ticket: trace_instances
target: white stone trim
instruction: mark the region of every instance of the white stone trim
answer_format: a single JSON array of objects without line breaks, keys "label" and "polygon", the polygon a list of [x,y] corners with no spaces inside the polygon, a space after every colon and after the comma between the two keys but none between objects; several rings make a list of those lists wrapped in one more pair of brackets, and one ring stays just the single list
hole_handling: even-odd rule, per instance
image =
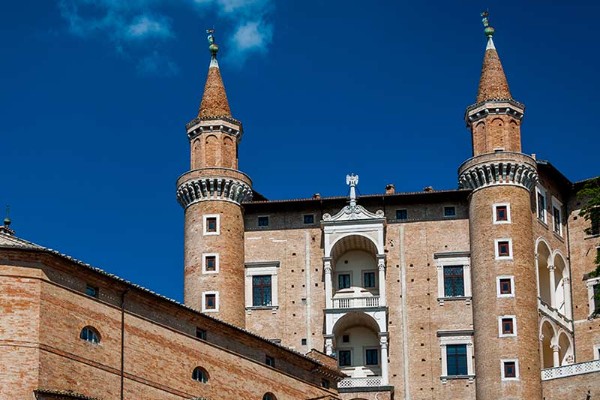
[{"label": "white stone trim", "polygon": [[[513,252],[512,239],[508,238],[499,238],[494,240],[494,244],[495,260],[512,260],[513,258]],[[508,242],[509,250],[509,255],[507,256],[501,256],[499,255],[498,244],[501,242]]]},{"label": "white stone trim", "polygon": [[444,291],[444,266],[462,266],[463,268],[464,298],[472,298],[470,265],[470,257],[440,257],[435,260],[437,269],[438,293],[438,300],[442,306],[444,300],[452,299],[455,297],[446,297]]},{"label": "white stone trim", "polygon": [[253,276],[271,275],[271,306],[259,306],[262,307],[278,307],[278,280],[279,262],[259,262],[261,263],[247,264],[245,266],[245,303],[247,308],[251,308],[255,307],[253,304],[253,285],[252,280]]},{"label": "white stone trim", "polygon": [[[520,380],[519,360],[517,359],[501,359],[500,361],[501,377],[502,381],[513,381]],[[506,362],[514,362],[515,364],[515,377],[505,377],[504,368],[505,361]]]},{"label": "white stone trim", "polygon": [[[499,337],[516,337],[517,335],[517,322],[516,315],[501,315],[503,316],[498,316],[498,333]],[[502,320],[508,318],[512,319],[513,327],[513,333],[511,334],[505,334],[503,333]]]},{"label": "white stone trim", "polygon": [[[545,189],[541,186],[536,184],[535,193],[536,215],[539,221],[544,222],[542,223],[547,224],[548,222],[547,207],[548,209],[547,193]],[[544,208],[542,211],[542,216],[540,219],[540,214],[538,196],[542,195],[544,199]]]},{"label": "white stone trim", "polygon": [[[217,253],[203,253],[202,256],[202,273],[205,274],[217,274],[219,271],[219,264],[220,266],[219,259],[219,254]],[[207,257],[211,257],[212,256],[216,257],[215,258],[215,269],[214,271],[210,271],[206,269],[206,261]]]},{"label": "white stone trim", "polygon": [[[511,216],[510,203],[506,202],[502,203],[493,203],[492,208],[493,224],[510,224],[511,222]],[[507,212],[506,210],[507,216],[507,220],[505,221],[501,221],[497,220],[497,215],[496,208],[499,206],[506,206]]]},{"label": "white stone trim", "polygon": [[[203,215],[203,235],[209,236],[210,235],[220,235],[220,214],[206,214],[208,215]],[[216,218],[216,231],[214,232],[209,232],[208,229],[208,221],[207,223],[208,218]]]},{"label": "white stone trim", "polygon": [[[496,277],[497,297],[500,298],[506,298],[515,297],[515,283],[514,276],[512,275],[501,275]],[[511,283],[511,293],[509,294],[502,294],[500,288],[501,290],[500,281],[502,279],[510,279]]]},{"label": "white stone trim", "polygon": [[[217,291],[206,291],[202,292],[202,309],[201,307],[202,312],[208,313],[213,312],[218,312],[220,303],[219,302],[219,292]],[[213,309],[207,309],[206,306],[206,295],[211,295],[214,294],[215,296],[215,308]]]},{"label": "white stone trim", "polygon": [[447,345],[466,345],[467,374],[472,379],[475,373],[473,359],[473,335],[466,335],[461,332],[457,332],[455,336],[439,336],[441,355],[441,379],[445,384],[445,380],[448,376],[447,363]]},{"label": "white stone trim", "polygon": [[[558,200],[553,195],[551,199],[552,209],[552,220],[553,222],[552,229],[554,233],[563,238],[563,203]],[[554,209],[558,209],[559,213],[559,220],[557,224],[554,212]],[[558,226],[558,230],[556,229]]]},{"label": "white stone trim", "polygon": [[596,308],[595,305],[594,290],[594,286],[600,284],[600,277],[596,277],[587,280],[586,283],[588,294],[588,301],[589,311],[588,315],[591,316],[594,312]]}]

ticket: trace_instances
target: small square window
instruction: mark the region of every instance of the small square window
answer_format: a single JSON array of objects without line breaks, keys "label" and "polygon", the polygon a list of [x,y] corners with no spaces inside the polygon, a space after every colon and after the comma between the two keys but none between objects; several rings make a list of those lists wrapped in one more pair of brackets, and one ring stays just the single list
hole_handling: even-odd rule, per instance
[{"label": "small square window", "polygon": [[508,212],[507,207],[506,205],[502,205],[500,206],[496,206],[496,221],[508,221]]},{"label": "small square window", "polygon": [[378,359],[378,350],[376,349],[366,349],[365,354],[366,365],[377,365],[379,364]]},{"label": "small square window", "polygon": [[258,222],[257,222],[259,227],[268,227],[269,225],[269,217],[267,216],[259,216],[258,218]]},{"label": "small square window", "polygon": [[556,234],[561,235],[562,233],[562,229],[561,212],[559,208],[555,207],[553,207],[553,217],[554,223],[553,227]]},{"label": "small square window", "polygon": [[350,366],[352,365],[351,358],[351,351],[349,350],[339,350],[337,354],[338,354],[338,365],[341,367]]},{"label": "small square window", "polygon": [[216,310],[217,306],[216,301],[216,294],[205,294],[205,310]]},{"label": "small square window", "polygon": [[510,242],[507,240],[501,240],[497,241],[497,257],[509,257],[511,256],[510,251]]},{"label": "small square window", "polygon": [[265,364],[269,366],[274,368],[275,366],[275,358],[267,355],[265,358]]},{"label": "small square window", "polygon": [[444,209],[444,217],[452,217],[456,216],[456,208],[453,206],[445,206]]},{"label": "small square window", "polygon": [[202,329],[197,327],[196,330],[196,337],[199,339],[206,340],[207,333],[205,329]]},{"label": "small square window", "polygon": [[350,276],[350,274],[339,274],[338,277],[338,290],[349,288],[351,287]]},{"label": "small square window", "polygon": [[85,290],[86,295],[90,296],[91,297],[98,298],[99,294],[99,288],[88,284],[87,286],[86,284],[86,292]]},{"label": "small square window", "polygon": [[305,346],[306,344],[307,346],[307,340],[306,338],[302,338],[301,341],[301,345]]},{"label": "small square window", "polygon": [[306,224],[314,224],[314,215],[312,214],[306,214],[304,215],[303,216],[303,223]]},{"label": "small square window", "polygon": [[342,335],[342,342],[344,343],[348,343],[350,342],[350,338],[348,334],[344,334],[346,335]]},{"label": "small square window", "polygon": [[212,255],[210,256],[206,256],[205,261],[205,267],[206,271],[212,272],[216,271],[216,256]]},{"label": "small square window", "polygon": [[517,378],[517,369],[516,362],[514,361],[503,361],[503,378],[505,378],[512,379]]},{"label": "small square window", "polygon": [[326,389],[329,389],[330,387],[330,381],[326,379],[322,379],[322,387]]},{"label": "small square window", "polygon": [[407,210],[405,209],[398,209],[400,210],[396,210],[396,220],[406,220],[408,219]]},{"label": "small square window", "polygon": [[215,217],[209,217],[205,220],[207,221],[206,231],[209,232],[214,233],[212,232],[217,232],[217,218]]},{"label": "small square window", "polygon": [[364,272],[363,275],[363,280],[364,288],[374,288],[376,287],[375,272]]},{"label": "small square window", "polygon": [[510,278],[500,278],[499,281],[499,293],[502,295],[508,295],[512,294],[512,279]]},{"label": "small square window", "polygon": [[502,326],[502,334],[506,335],[510,335],[514,334],[514,322],[513,318],[502,318],[501,322]]}]

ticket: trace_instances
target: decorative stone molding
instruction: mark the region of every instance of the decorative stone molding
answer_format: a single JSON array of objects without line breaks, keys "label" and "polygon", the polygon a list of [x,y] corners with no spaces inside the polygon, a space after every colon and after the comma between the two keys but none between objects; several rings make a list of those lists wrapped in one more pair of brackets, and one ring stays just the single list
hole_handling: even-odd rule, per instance
[{"label": "decorative stone molding", "polygon": [[509,115],[519,120],[523,118],[525,107],[523,104],[511,99],[495,99],[474,104],[468,107],[465,114],[465,118],[467,125],[469,125],[489,115]]},{"label": "decorative stone molding", "polygon": [[515,185],[523,187],[531,191],[538,181],[538,175],[534,160],[530,157],[520,153],[500,152],[496,153],[486,154],[472,158],[461,165],[459,169],[459,187],[462,189],[470,189],[474,190],[489,186],[498,185]]},{"label": "decorative stone molding", "polygon": [[384,214],[382,210],[379,210],[375,213],[370,212],[363,207],[359,205],[348,205],[343,208],[340,212],[333,216],[327,213],[323,215],[323,221],[328,222],[336,222],[352,220],[380,219],[384,218]]},{"label": "decorative stone molding", "polygon": [[243,202],[251,200],[252,196],[252,190],[250,186],[239,180],[230,178],[212,177],[203,177],[186,181],[179,186],[176,193],[178,202],[185,208],[195,203],[208,200],[219,200],[230,201],[240,205]]}]

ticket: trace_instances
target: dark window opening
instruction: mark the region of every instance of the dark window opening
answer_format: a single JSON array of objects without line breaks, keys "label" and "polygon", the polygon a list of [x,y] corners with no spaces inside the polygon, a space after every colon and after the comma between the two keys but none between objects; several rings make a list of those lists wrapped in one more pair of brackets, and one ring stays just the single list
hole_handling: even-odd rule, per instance
[{"label": "dark window opening", "polygon": [[302,338],[301,341],[301,345],[307,345],[307,340],[306,338]]},{"label": "dark window opening", "polygon": [[447,345],[446,348],[447,372],[447,376],[459,376],[468,374],[467,363],[467,355],[466,344],[457,344],[453,345]]},{"label": "dark window opening", "polygon": [[88,284],[86,287],[86,292],[85,290],[86,295],[90,296],[91,297],[98,298],[99,294],[99,288]]},{"label": "dark window opening", "polygon": [[94,328],[90,326],[86,326],[81,330],[80,335],[80,339],[81,339],[90,343],[95,344],[99,344],[101,339],[100,340],[100,335],[98,331]]},{"label": "dark window opening", "polygon": [[516,363],[513,361],[505,361],[503,366],[504,370],[504,377],[507,378],[516,378]]},{"label": "dark window opening", "polygon": [[314,222],[314,215],[312,214],[306,214],[303,216],[303,220],[304,224],[313,224]]},{"label": "dark window opening", "polygon": [[464,296],[464,281],[463,266],[444,266],[443,270],[444,278],[444,297],[460,297]]},{"label": "dark window opening", "polygon": [[272,279],[271,275],[257,275],[252,277],[253,302],[253,306],[257,307],[264,306],[272,306]]},{"label": "dark window opening", "polygon": [[216,308],[216,294],[206,294],[205,297],[205,309],[210,310],[215,310]]},{"label": "dark window opening", "polygon": [[500,281],[500,294],[512,294],[512,283],[510,278],[501,278]]},{"label": "dark window opening", "polygon": [[265,227],[269,226],[269,217],[267,216],[259,216],[258,219],[258,226],[261,227]]},{"label": "dark window opening", "polygon": [[216,270],[216,256],[206,256],[205,261],[205,270],[209,272],[215,272]]},{"label": "dark window opening", "polygon": [[366,288],[374,288],[376,287],[375,276],[375,272],[366,272],[363,274],[364,286]]},{"label": "dark window opening", "polygon": [[367,349],[365,353],[366,365],[377,365],[379,364],[378,359],[378,350],[376,349]]},{"label": "dark window opening", "polygon": [[350,276],[350,274],[339,274],[338,277],[338,288],[339,290],[349,288],[351,287]]},{"label": "dark window opening", "polygon": [[350,342],[350,338],[348,334],[344,334],[346,335],[342,335],[342,342],[344,343],[348,343]]},{"label": "dark window opening", "polygon": [[265,364],[269,366],[274,368],[275,366],[275,358],[267,355],[265,358]]},{"label": "dark window opening", "polygon": [[207,335],[207,331],[204,329],[198,328],[197,326],[196,331],[196,337],[199,339],[206,340]]},{"label": "dark window opening", "polygon": [[508,257],[510,256],[509,243],[508,241],[499,241],[498,244],[498,256],[501,257]]},{"label": "dark window opening", "polygon": [[507,206],[503,205],[504,206],[496,206],[496,221],[508,221],[508,210]]},{"label": "dark window opening", "polygon": [[209,378],[207,371],[200,367],[196,367],[193,371],[192,378],[194,380],[203,383],[207,383]]},{"label": "dark window opening", "polygon": [[447,217],[451,217],[456,216],[456,208],[453,206],[448,206],[444,207],[444,216]]},{"label": "dark window opening", "polygon": [[514,322],[513,318],[502,318],[501,322],[502,324],[502,333],[505,334],[513,334],[514,332]]},{"label": "dark window opening", "polygon": [[206,220],[206,232],[214,233],[217,232],[217,218],[215,217],[207,217]]},{"label": "dark window opening", "polygon": [[399,209],[401,210],[396,210],[396,220],[407,220],[407,210],[405,209]]},{"label": "dark window opening", "polygon": [[339,350],[338,353],[338,365],[341,367],[347,366],[351,366],[352,365],[351,360],[351,351],[349,350]]},{"label": "dark window opening", "polygon": [[322,379],[322,383],[321,383],[323,388],[328,389],[330,388],[330,381],[326,379]]},{"label": "dark window opening", "polygon": [[541,193],[537,192],[537,207],[538,217],[541,221],[545,222],[545,215],[546,201],[545,196]]},{"label": "dark window opening", "polygon": [[561,213],[559,209],[555,207],[553,207],[554,225],[554,232],[560,235],[561,231]]}]

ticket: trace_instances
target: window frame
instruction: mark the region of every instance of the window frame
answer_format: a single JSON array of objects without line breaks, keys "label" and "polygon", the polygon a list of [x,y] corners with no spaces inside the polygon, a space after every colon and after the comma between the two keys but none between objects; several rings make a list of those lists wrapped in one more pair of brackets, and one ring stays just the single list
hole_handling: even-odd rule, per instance
[{"label": "window frame", "polygon": [[207,330],[199,327],[196,327],[195,337],[198,339],[205,340],[206,340],[207,336]]},{"label": "window frame", "polygon": [[[364,348],[364,365],[368,367],[376,367],[381,365],[380,348],[378,347],[368,347]],[[368,357],[367,355],[370,351],[372,355],[373,350],[375,352],[377,363],[373,364],[374,363],[368,363]]]},{"label": "window frame", "polygon": [[[264,262],[250,262],[245,264],[245,305],[247,310],[254,309],[274,309],[278,308],[278,275],[280,264],[278,261],[266,261]],[[254,306],[253,289],[253,276],[265,276],[270,274],[271,278],[271,306]]]},{"label": "window frame", "polygon": [[[449,379],[469,379],[471,382],[475,377],[475,371],[473,357],[473,331],[438,331],[437,334],[440,344],[441,365],[440,378],[444,384]],[[466,357],[467,375],[448,375],[448,359],[447,346],[450,345],[466,345]]]},{"label": "window frame", "polygon": [[[455,205],[444,205],[442,209],[442,214],[444,218],[455,218],[457,215],[457,209]],[[453,210],[453,214],[449,215],[445,212],[448,210]]]},{"label": "window frame", "polygon": [[[501,315],[503,316],[498,316],[498,336],[501,337],[516,337],[517,335],[517,322],[516,315]],[[504,333],[504,319],[511,320],[512,328],[512,333]]]},{"label": "window frame", "polygon": [[[443,291],[444,298],[465,298],[465,286],[464,279],[465,281],[464,265],[445,265],[442,267],[443,273],[443,280],[444,280],[443,284],[444,288],[443,287],[444,293]],[[454,294],[448,295],[447,290],[447,277],[455,281],[459,275],[457,274],[446,274],[446,271],[451,268],[456,269],[460,268],[460,279],[462,282],[462,294]],[[460,285],[452,285],[458,287]]]},{"label": "window frame", "polygon": [[[272,279],[272,275],[268,274],[260,275],[256,274],[252,276],[252,307],[272,307],[273,289]],[[256,288],[261,288],[260,303],[266,303],[264,304],[256,304],[255,300],[257,299],[256,292]],[[268,284],[263,284],[257,285],[255,281],[260,278],[268,278]],[[266,295],[267,291],[263,289],[268,288],[268,296]]]},{"label": "window frame", "polygon": [[[192,374],[192,380],[193,380],[200,383],[207,384],[210,378],[210,377],[207,370],[199,366],[196,366],[193,371]],[[196,376],[199,375],[198,377]]]},{"label": "window frame", "polygon": [[600,316],[600,300],[598,300],[598,304],[596,304],[595,293],[595,287],[599,287],[596,290],[600,290],[600,277],[591,278],[586,281],[586,285],[588,293],[588,302],[589,310],[588,319],[596,318],[596,317]]},{"label": "window frame", "polygon": [[[512,260],[513,258],[513,254],[512,239],[510,238],[499,238],[494,240],[495,260]],[[508,244],[508,255],[501,255],[499,249],[499,247],[500,243],[504,243],[505,242],[509,243]]]},{"label": "window frame", "polygon": [[[501,203],[496,203],[492,205],[493,224],[508,224],[512,223],[511,219],[511,215],[510,204],[511,203],[505,202]],[[498,217],[498,207],[506,207],[506,220],[499,220]]]},{"label": "window frame", "polygon": [[[99,331],[94,327],[90,325],[85,325],[80,331],[79,338],[83,341],[90,344],[95,345],[100,345],[101,341],[102,341],[102,337]],[[85,337],[84,336],[84,332],[86,332]]]},{"label": "window frame", "polygon": [[[206,291],[202,292],[202,302],[201,306],[202,306],[201,310],[206,313],[209,312],[218,312],[219,310],[219,292],[217,291]],[[212,295],[216,296],[215,297],[215,307],[213,308],[207,308],[207,296],[211,296]]]},{"label": "window frame", "polygon": [[[468,252],[457,255],[456,253],[442,253],[434,254],[437,270],[438,294],[438,303],[443,306],[444,302],[447,301],[464,300],[468,302],[472,299],[472,294],[470,264],[470,257]],[[462,264],[463,270],[463,274],[464,296],[446,297],[445,292],[444,267],[447,266],[457,266]]]},{"label": "window frame", "polygon": [[[538,220],[546,225],[547,225],[547,206],[548,208],[547,194],[546,190],[540,186],[536,186],[535,194],[536,214]],[[542,210],[540,210],[540,197],[543,198],[544,206]]]},{"label": "window frame", "polygon": [[[268,215],[260,215],[258,216],[257,217],[257,228],[266,228],[270,227],[270,216]],[[266,224],[260,222],[262,221],[266,221]]]},{"label": "window frame", "polygon": [[[374,270],[363,270],[362,272],[361,270],[362,284],[362,288],[369,289],[378,289],[378,271]],[[367,274],[373,274],[373,286],[366,286],[366,282],[365,275]]]},{"label": "window frame", "polygon": [[[315,224],[315,214],[311,213],[312,214],[303,214],[302,221],[303,219],[303,225],[311,225]],[[312,217],[312,221],[311,222],[307,222],[307,217]]]},{"label": "window frame", "polygon": [[[220,262],[219,253],[203,253],[202,256],[202,273],[205,274],[218,274],[219,272],[219,268]],[[207,267],[207,259],[210,257],[215,257],[215,267],[214,271],[212,270],[208,270]]]},{"label": "window frame", "polygon": [[[352,349],[350,348],[344,348],[340,349],[337,349],[338,366],[341,367],[352,367],[353,365]],[[341,364],[342,359],[340,355],[342,352],[350,354],[348,359],[349,363],[347,364]]]},{"label": "window frame", "polygon": [[[553,224],[552,229],[555,234],[562,238],[563,236],[563,203],[558,200],[553,195],[551,200],[552,206],[552,212]],[[558,223],[557,220],[555,211],[558,211],[559,216],[558,217]]]},{"label": "window frame", "polygon": [[[203,215],[203,235],[206,236],[216,235],[220,235],[220,214],[205,214],[207,215]],[[215,218],[216,228],[214,231],[209,230],[209,219],[213,219],[211,218]]]},{"label": "window frame", "polygon": [[[497,286],[497,297],[500,298],[504,298],[515,297],[515,284],[514,275],[501,275],[496,277]],[[506,279],[510,281],[511,291],[510,293],[502,293],[501,290],[501,280],[506,280]]]},{"label": "window frame", "polygon": [[[501,373],[501,380],[504,381],[516,381],[520,380],[519,367],[519,363],[518,359],[501,359],[500,361]],[[515,372],[515,376],[513,377],[509,377],[505,376],[505,364],[511,362],[515,363],[514,364]]]},{"label": "window frame", "polygon": [[[352,275],[353,275],[349,270],[348,272],[344,271],[335,274],[335,279],[337,284],[336,286],[337,290],[335,291],[338,291],[351,288],[352,286]],[[348,286],[346,287],[340,287],[340,277],[342,276],[348,276]]]},{"label": "window frame", "polygon": [[[396,221],[404,221],[408,220],[408,209],[404,208],[405,209],[396,209],[395,212]],[[399,218],[401,212],[405,213],[404,214],[404,218]]]},{"label": "window frame", "polygon": [[275,368],[275,357],[271,356],[267,354],[266,356],[265,354],[265,364],[270,367],[273,368]]},{"label": "window frame", "polygon": [[[86,283],[86,287],[85,292],[86,296],[93,298],[99,298],[99,295],[100,291],[99,287],[88,283]],[[93,292],[93,293],[90,292],[94,291]]]}]

